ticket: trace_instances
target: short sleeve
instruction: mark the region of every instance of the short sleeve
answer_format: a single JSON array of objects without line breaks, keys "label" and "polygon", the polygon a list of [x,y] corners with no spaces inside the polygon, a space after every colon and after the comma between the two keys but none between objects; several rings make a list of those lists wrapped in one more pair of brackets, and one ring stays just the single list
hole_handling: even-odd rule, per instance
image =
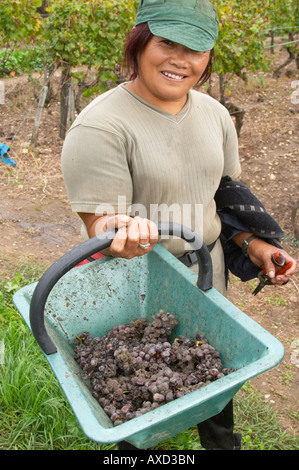
[{"label": "short sleeve", "polygon": [[233,180],[239,177],[241,173],[241,168],[239,159],[238,138],[235,126],[231,117],[228,111],[226,113],[224,132],[223,150],[224,154],[224,163],[223,176],[230,176]]},{"label": "short sleeve", "polygon": [[116,213],[125,212],[132,203],[132,180],[127,159],[126,144],[124,137],[119,133],[81,124],[72,128],[67,135],[63,147],[61,161],[63,176],[72,211],[93,213],[100,215],[107,213]]}]

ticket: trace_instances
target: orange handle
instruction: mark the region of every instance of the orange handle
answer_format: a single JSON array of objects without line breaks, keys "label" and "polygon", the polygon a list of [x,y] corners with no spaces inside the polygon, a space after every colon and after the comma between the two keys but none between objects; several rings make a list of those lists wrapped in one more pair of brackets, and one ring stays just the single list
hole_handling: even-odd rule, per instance
[{"label": "orange handle", "polygon": [[292,266],[293,262],[291,261],[288,263],[281,269],[276,273],[276,275],[280,275],[283,274]]},{"label": "orange handle", "polygon": [[[285,264],[285,259],[283,255],[278,251],[277,252],[273,254],[271,258],[273,263],[277,266],[281,267],[281,269],[275,273],[277,274],[275,275],[279,275],[283,274],[292,266],[293,262],[291,260],[289,263]],[[266,274],[266,270],[265,269],[261,271],[264,274]]]}]

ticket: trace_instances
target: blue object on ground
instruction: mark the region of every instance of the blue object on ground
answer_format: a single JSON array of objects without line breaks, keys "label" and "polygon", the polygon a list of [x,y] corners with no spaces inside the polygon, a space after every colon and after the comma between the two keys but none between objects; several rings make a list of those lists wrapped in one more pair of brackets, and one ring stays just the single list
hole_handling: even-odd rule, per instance
[{"label": "blue object on ground", "polygon": [[6,164],[12,167],[14,167],[16,166],[16,162],[8,155],[8,153],[10,150],[10,149],[6,144],[0,143],[0,153],[2,161]]}]

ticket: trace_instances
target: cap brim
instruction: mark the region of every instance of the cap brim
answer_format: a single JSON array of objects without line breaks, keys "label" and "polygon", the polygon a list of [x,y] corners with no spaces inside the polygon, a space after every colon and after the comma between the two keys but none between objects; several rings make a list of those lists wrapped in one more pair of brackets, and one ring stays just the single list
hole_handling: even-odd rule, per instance
[{"label": "cap brim", "polygon": [[185,46],[186,47],[192,50],[200,52],[204,52],[213,49],[215,42],[214,38],[208,33],[204,30],[198,27],[189,24],[177,22],[165,21],[149,21],[148,24],[150,30],[153,35],[161,37]]}]

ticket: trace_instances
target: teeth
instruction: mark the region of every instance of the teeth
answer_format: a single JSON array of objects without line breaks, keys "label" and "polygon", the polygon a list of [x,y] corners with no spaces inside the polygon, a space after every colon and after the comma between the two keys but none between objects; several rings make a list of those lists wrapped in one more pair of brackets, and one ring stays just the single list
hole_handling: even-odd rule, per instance
[{"label": "teeth", "polygon": [[175,79],[179,79],[179,80],[184,78],[184,76],[178,75],[171,73],[166,72],[162,72],[165,76]]}]

